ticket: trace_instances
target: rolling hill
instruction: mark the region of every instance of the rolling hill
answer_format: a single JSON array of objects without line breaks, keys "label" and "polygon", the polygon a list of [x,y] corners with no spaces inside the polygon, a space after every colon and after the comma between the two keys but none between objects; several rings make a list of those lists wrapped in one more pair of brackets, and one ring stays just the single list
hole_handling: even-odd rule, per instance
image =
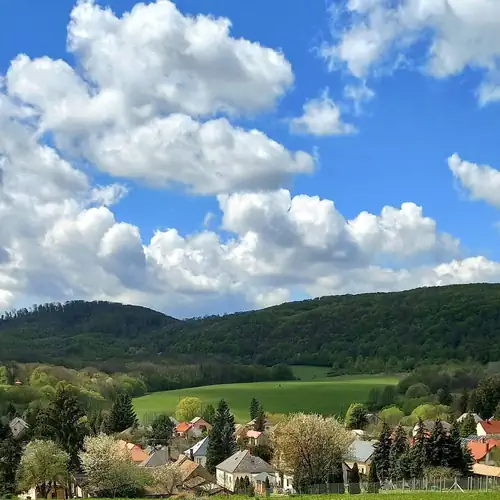
[{"label": "rolling hill", "polygon": [[90,363],[108,359],[149,360],[164,358],[186,359],[197,362],[213,359],[270,365],[281,363],[307,365],[332,366],[335,373],[373,373],[406,371],[423,362],[437,363],[452,360],[487,362],[500,360],[500,285],[479,284],[417,289],[406,292],[335,296],[290,303],[261,310],[199,319],[178,320],[146,308],[102,302],[74,302],[40,306],[0,318],[0,359],[21,361],[68,362]]}]

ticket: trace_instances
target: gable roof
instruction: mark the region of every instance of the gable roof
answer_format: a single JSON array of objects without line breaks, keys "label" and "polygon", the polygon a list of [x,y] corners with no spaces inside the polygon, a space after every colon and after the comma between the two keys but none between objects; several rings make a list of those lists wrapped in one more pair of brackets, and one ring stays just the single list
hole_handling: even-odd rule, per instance
[{"label": "gable roof", "polygon": [[500,421],[498,420],[484,420],[486,421],[482,421],[478,422],[478,426],[479,424],[484,430],[487,434],[500,434]]},{"label": "gable roof", "polygon": [[482,421],[482,418],[476,413],[464,413],[459,417],[457,418],[457,422],[461,423],[463,421],[467,418],[468,415],[472,415],[476,424],[481,421]]},{"label": "gable roof", "polygon": [[118,443],[121,448],[129,451],[133,462],[137,463],[141,463],[145,461],[149,456],[144,450],[137,445],[123,440],[118,440]]},{"label": "gable roof", "polygon": [[182,422],[176,426],[175,430],[180,433],[182,433],[186,432],[192,428],[192,424],[187,422]]},{"label": "gable roof", "polygon": [[364,463],[369,462],[375,450],[374,444],[369,441],[355,440],[349,449],[349,460],[352,460],[356,462]]},{"label": "gable roof", "polygon": [[252,438],[258,439],[263,433],[262,432],[253,430],[248,430],[246,434],[247,437]]},{"label": "gable roof", "polygon": [[207,422],[201,417],[194,417],[190,422],[191,424],[196,425],[203,426],[211,428],[211,425]]},{"label": "gable roof", "polygon": [[147,458],[143,461],[140,465],[144,467],[159,467],[166,464],[170,462],[170,453],[167,447],[163,447],[163,448],[156,450]]},{"label": "gable roof", "polygon": [[28,430],[30,426],[29,425],[26,421],[19,417],[16,417],[10,421],[9,424],[10,429],[13,436],[15,438],[21,435],[24,431]]},{"label": "gable roof", "polygon": [[485,458],[491,449],[500,446],[500,440],[496,439],[488,439],[490,440],[474,441],[468,441],[467,446],[471,452],[475,461],[477,462]]},{"label": "gable roof", "polygon": [[208,446],[208,436],[203,439],[184,452],[184,454],[188,457],[190,457],[191,450],[192,452],[194,457],[199,457],[206,456],[206,454]]},{"label": "gable roof", "polygon": [[208,472],[208,470],[201,465],[194,462],[184,455],[181,454],[175,464],[180,470],[183,482],[194,477],[199,476],[211,482],[216,482],[214,477]]},{"label": "gable roof", "polygon": [[236,453],[215,467],[222,471],[232,473],[246,473],[257,474],[263,472],[275,473],[275,469],[261,458],[260,457],[252,456],[248,450],[243,450]]},{"label": "gable roof", "polygon": [[[433,420],[424,420],[423,423],[424,430],[429,431],[427,432],[432,432],[435,426],[435,421]],[[444,421],[441,421],[442,426],[445,431],[450,431],[452,426],[448,422]],[[417,422],[414,427],[414,430],[417,430],[419,425]]]}]

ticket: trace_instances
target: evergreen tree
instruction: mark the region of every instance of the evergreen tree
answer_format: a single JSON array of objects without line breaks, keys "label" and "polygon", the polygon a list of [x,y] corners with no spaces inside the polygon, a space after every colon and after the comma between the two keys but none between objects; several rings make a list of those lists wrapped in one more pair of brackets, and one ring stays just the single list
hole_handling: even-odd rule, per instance
[{"label": "evergreen tree", "polygon": [[132,400],[129,394],[125,392],[119,393],[113,404],[106,423],[106,431],[108,434],[119,433],[131,427],[137,426],[138,422],[136,414],[134,410]]},{"label": "evergreen tree", "polygon": [[165,446],[170,446],[172,440],[174,425],[169,415],[161,414],[155,418],[151,425],[151,430],[146,434],[146,438],[147,444],[154,447]]},{"label": "evergreen tree", "polygon": [[12,403],[13,402],[9,402],[6,408],[6,415],[9,422],[16,417],[19,416],[17,411],[15,407]]},{"label": "evergreen tree", "polygon": [[263,432],[265,429],[265,413],[263,407],[259,404],[258,414],[257,415],[255,419],[255,423],[254,428],[255,431]]},{"label": "evergreen tree", "polygon": [[357,463],[355,462],[350,472],[349,477],[349,494],[360,494],[361,492],[359,471]]},{"label": "evergreen tree", "polygon": [[368,476],[368,492],[371,493],[378,493],[380,489],[380,482],[377,471],[376,464],[372,462],[372,466],[370,468]]},{"label": "evergreen tree", "polygon": [[235,493],[241,493],[241,481],[239,477],[237,477],[235,481],[234,492]]},{"label": "evergreen tree", "polygon": [[249,409],[250,420],[254,420],[259,415],[259,411],[261,407],[260,403],[259,402],[256,398],[252,398]]},{"label": "evergreen tree", "polygon": [[390,478],[393,480],[399,480],[403,479],[403,475],[404,473],[400,466],[400,460],[402,456],[406,454],[409,448],[409,444],[404,428],[400,425],[398,425],[394,433],[391,445],[390,452]]},{"label": "evergreen tree", "polygon": [[455,420],[450,435],[448,438],[447,455],[447,466],[453,469],[463,476],[469,475],[472,464],[471,463],[471,459],[470,450],[462,445],[458,423]]},{"label": "evergreen tree", "polygon": [[379,442],[375,445],[375,449],[373,457],[373,462],[375,463],[379,479],[383,482],[389,479],[391,470],[391,445],[392,447],[391,431],[389,425],[384,421],[379,440]]},{"label": "evergreen tree", "polygon": [[368,423],[367,418],[367,411],[363,404],[357,403],[351,404],[346,413],[345,421],[347,429],[364,429]]},{"label": "evergreen tree", "polygon": [[341,494],[345,493],[344,477],[343,466],[343,461],[339,457],[334,465],[334,469],[332,475],[331,481],[334,486],[334,493]]},{"label": "evergreen tree", "polygon": [[496,407],[494,412],[493,417],[496,420],[500,420],[500,402],[499,402]]},{"label": "evergreen tree", "polygon": [[417,429],[411,449],[409,453],[411,476],[413,478],[419,479],[423,478],[427,457],[427,448],[428,440],[426,436],[423,422],[420,417],[417,424]]},{"label": "evergreen tree", "polygon": [[5,497],[13,495],[16,490],[16,476],[20,461],[21,460],[22,450],[20,443],[13,437],[11,430],[8,424],[4,425],[5,426],[0,425],[0,497]]},{"label": "evergreen tree", "polygon": [[210,435],[210,439],[208,440],[206,465],[208,470],[212,473],[214,473],[217,465],[234,454],[237,448],[234,434],[235,430],[234,417],[231,413],[227,404],[223,399],[219,403],[214,419],[213,426]]},{"label": "evergreen tree", "polygon": [[50,403],[47,408],[39,412],[37,416],[36,425],[34,432],[36,436],[42,439],[50,439],[56,443],[59,447],[69,455],[70,459],[69,465],[71,470],[75,471],[79,470],[80,466],[79,454],[82,449],[85,436],[90,432],[85,416],[85,411],[72,390],[64,387],[56,391],[56,396]]},{"label": "evergreen tree", "polygon": [[476,435],[477,431],[477,425],[473,415],[469,412],[466,417],[463,420],[460,425],[460,433],[462,437],[466,437],[474,435]]},{"label": "evergreen tree", "polygon": [[202,418],[207,422],[211,424],[213,424],[214,419],[215,415],[215,409],[213,405],[209,404],[205,406],[202,414]]},{"label": "evergreen tree", "polygon": [[269,479],[270,478],[266,476],[265,485],[265,492],[266,496],[269,496],[270,492],[271,486]]},{"label": "evergreen tree", "polygon": [[449,439],[444,429],[440,419],[436,419],[434,426],[427,443],[427,465],[431,467],[446,467],[447,463],[448,447]]},{"label": "evergreen tree", "polygon": [[437,391],[436,395],[437,397],[438,403],[442,405],[449,406],[453,402],[453,398],[448,388],[446,386],[445,388],[441,388]]},{"label": "evergreen tree", "polygon": [[469,411],[469,393],[465,388],[458,399],[458,410],[461,415]]}]

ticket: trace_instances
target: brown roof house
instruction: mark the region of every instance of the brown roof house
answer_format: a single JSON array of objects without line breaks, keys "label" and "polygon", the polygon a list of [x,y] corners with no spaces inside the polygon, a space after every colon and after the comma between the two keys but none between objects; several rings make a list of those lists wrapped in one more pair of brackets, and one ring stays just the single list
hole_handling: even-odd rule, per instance
[{"label": "brown roof house", "polygon": [[234,492],[235,488],[236,480],[247,477],[254,485],[258,494],[262,482],[264,484],[267,477],[272,488],[276,485],[277,477],[277,471],[269,464],[259,457],[252,456],[249,450],[244,450],[235,453],[216,467],[216,474],[217,484],[230,491]]},{"label": "brown roof house", "polygon": [[209,473],[207,469],[200,464],[191,460],[185,455],[181,454],[175,464],[179,469],[181,473],[181,478],[182,484],[178,486],[183,489],[187,490],[199,495],[202,494],[213,494],[220,493],[224,490],[217,484],[213,475]]}]

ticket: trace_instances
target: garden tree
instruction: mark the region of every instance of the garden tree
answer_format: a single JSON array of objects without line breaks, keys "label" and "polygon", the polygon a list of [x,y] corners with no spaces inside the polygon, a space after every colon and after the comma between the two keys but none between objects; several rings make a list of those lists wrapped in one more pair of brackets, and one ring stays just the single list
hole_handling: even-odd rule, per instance
[{"label": "garden tree", "polygon": [[87,416],[87,421],[89,430],[89,434],[95,436],[105,432],[106,428],[106,424],[109,414],[107,411],[97,409],[89,412]]},{"label": "garden tree", "polygon": [[8,380],[8,372],[6,367],[2,365],[0,365],[0,386],[3,385],[8,385],[9,381]]},{"label": "garden tree", "polygon": [[259,414],[261,407],[261,406],[258,400],[254,397],[251,400],[249,408],[249,412],[250,420],[254,420]]},{"label": "garden tree", "polygon": [[206,464],[207,469],[213,474],[217,465],[234,454],[237,448],[234,434],[235,430],[234,417],[231,413],[229,408],[225,400],[220,400],[214,419],[213,425],[208,442]]},{"label": "garden tree", "polygon": [[466,437],[476,435],[477,431],[477,425],[473,415],[469,412],[467,415],[462,421],[460,425],[460,431],[461,437]]},{"label": "garden tree", "polygon": [[401,480],[406,480],[410,479],[414,477],[417,478],[416,474],[415,467],[414,459],[412,453],[412,449],[408,449],[403,455],[399,457],[397,464],[397,476]]},{"label": "garden tree", "polygon": [[446,453],[446,465],[456,471],[462,476],[469,476],[474,460],[468,447],[462,445],[460,434],[459,424],[455,421],[454,422],[448,439],[448,443]]},{"label": "garden tree", "polygon": [[387,481],[390,477],[391,469],[391,446],[392,448],[391,430],[388,424],[384,421],[380,434],[378,443],[376,444],[372,462],[376,464],[377,472],[380,480],[383,482]]},{"label": "garden tree", "polygon": [[20,461],[22,452],[21,444],[13,437],[9,424],[1,425],[0,423],[0,498],[5,498],[14,494],[16,490],[16,476]]},{"label": "garden tree", "polygon": [[326,418],[320,415],[299,413],[285,416],[283,420],[274,428],[271,438],[271,444],[274,450],[274,463],[277,469],[294,476],[294,483],[301,488],[309,485],[324,484],[330,479],[338,464],[342,460],[348,455],[348,450],[352,442],[352,434],[334,417]]},{"label": "garden tree", "polygon": [[180,400],[176,407],[175,415],[178,420],[187,422],[201,415],[203,406],[202,402],[199,398],[195,397],[187,397]]},{"label": "garden tree", "polygon": [[464,389],[460,395],[457,402],[457,409],[459,414],[461,415],[468,412],[469,408],[469,393],[467,389]]},{"label": "garden tree", "polygon": [[151,429],[146,433],[146,441],[149,446],[155,447],[170,446],[172,440],[174,425],[169,415],[165,414],[159,414],[153,421],[151,425]]},{"label": "garden tree", "polygon": [[412,415],[423,420],[433,420],[440,419],[445,420],[448,415],[450,410],[448,406],[432,404],[423,404],[413,409]]},{"label": "garden tree", "polygon": [[14,405],[10,402],[7,405],[6,409],[5,414],[8,420],[10,421],[16,417],[19,416],[17,410]]},{"label": "garden tree", "polygon": [[426,465],[430,467],[446,467],[447,465],[448,444],[449,440],[440,419],[436,419],[434,425],[427,442],[427,458]]},{"label": "garden tree", "polygon": [[19,481],[19,489],[25,491],[34,487],[38,496],[46,498],[55,484],[66,485],[68,478],[69,454],[62,450],[55,442],[46,440],[32,440],[25,448],[21,458],[18,475]]},{"label": "garden tree", "polygon": [[349,407],[346,413],[345,419],[346,427],[349,429],[364,429],[367,424],[367,411],[363,404],[357,403],[352,403]]},{"label": "garden tree", "polygon": [[473,410],[484,418],[489,418],[494,414],[496,407],[500,401],[500,375],[495,375],[483,379],[472,393],[471,398],[471,406]]},{"label": "garden tree", "polygon": [[348,488],[349,494],[359,494],[361,493],[360,482],[360,478],[358,466],[356,462],[355,462],[349,474],[349,481]]},{"label": "garden tree", "polygon": [[263,445],[258,445],[251,447],[250,451],[253,456],[255,456],[259,457],[265,461],[269,463],[272,461],[273,455],[273,449],[269,446],[265,444],[261,444]]},{"label": "garden tree", "polygon": [[43,438],[47,438],[53,441],[63,450],[70,456],[69,469],[75,473],[79,468],[79,453],[82,448],[84,438],[89,432],[87,421],[84,409],[70,389],[63,387],[56,391],[55,398],[51,401],[47,407],[38,413],[36,427],[34,432],[36,437]]},{"label": "garden tree", "polygon": [[131,497],[140,495],[146,485],[151,483],[151,477],[145,469],[136,466],[133,462],[129,451],[121,447],[118,441],[111,436],[102,434],[98,436],[86,437],[84,443],[84,451],[80,453],[82,468],[86,476],[88,490],[93,495],[100,498]]},{"label": "garden tree", "polygon": [[409,399],[421,398],[429,395],[430,394],[430,390],[428,386],[423,383],[420,382],[412,385],[408,388],[405,394],[405,397]]},{"label": "garden tree", "polygon": [[493,417],[496,420],[500,420],[500,402],[499,402],[496,407],[494,412]]},{"label": "garden tree", "polygon": [[134,410],[131,396],[125,392],[121,392],[114,401],[109,414],[105,425],[107,433],[111,434],[115,433],[119,433],[129,428],[137,426],[138,422],[136,414]]},{"label": "garden tree", "polygon": [[158,490],[159,493],[164,494],[172,494],[176,486],[182,483],[182,476],[180,468],[174,464],[169,463],[158,467],[154,467],[152,471],[153,481],[153,487]]},{"label": "garden tree", "polygon": [[265,485],[265,490],[266,496],[269,496],[271,487],[270,481],[268,476],[266,476]]},{"label": "garden tree", "polygon": [[446,406],[448,406],[452,404],[453,400],[453,398],[448,388],[440,388],[437,392],[436,394],[437,398],[439,404]]},{"label": "garden tree", "polygon": [[367,481],[368,481],[368,492],[371,493],[378,493],[380,489],[380,482],[377,471],[376,465],[377,464],[373,463],[369,470]]},{"label": "garden tree", "polygon": [[239,477],[237,477],[235,481],[234,488],[234,493],[239,494],[241,493],[241,478]]},{"label": "garden tree", "polygon": [[390,451],[390,471],[389,475],[392,480],[400,480],[404,478],[404,471],[400,467],[400,459],[409,451],[409,445],[405,430],[400,424],[396,428],[392,437],[392,441]]},{"label": "garden tree", "polygon": [[379,418],[384,422],[385,422],[391,426],[394,426],[400,423],[400,421],[404,418],[405,414],[402,410],[395,406],[391,406],[382,410],[379,414]]},{"label": "garden tree", "polygon": [[333,487],[334,489],[333,493],[340,494],[345,494],[344,476],[343,465],[343,461],[341,457],[338,457],[333,465],[333,469],[331,473],[331,478],[328,482],[333,483]]},{"label": "garden tree", "polygon": [[265,413],[263,408],[260,404],[259,407],[258,413],[255,419],[254,430],[257,431],[262,432],[265,430],[265,426],[266,420]]},{"label": "garden tree", "polygon": [[418,419],[417,428],[414,438],[413,445],[410,450],[409,455],[411,467],[411,477],[414,478],[419,479],[423,478],[427,459],[427,448],[428,442],[424,425],[422,419]]},{"label": "garden tree", "polygon": [[204,406],[202,414],[202,418],[207,422],[213,425],[213,421],[215,416],[215,409],[213,405],[212,404],[208,404]]}]

